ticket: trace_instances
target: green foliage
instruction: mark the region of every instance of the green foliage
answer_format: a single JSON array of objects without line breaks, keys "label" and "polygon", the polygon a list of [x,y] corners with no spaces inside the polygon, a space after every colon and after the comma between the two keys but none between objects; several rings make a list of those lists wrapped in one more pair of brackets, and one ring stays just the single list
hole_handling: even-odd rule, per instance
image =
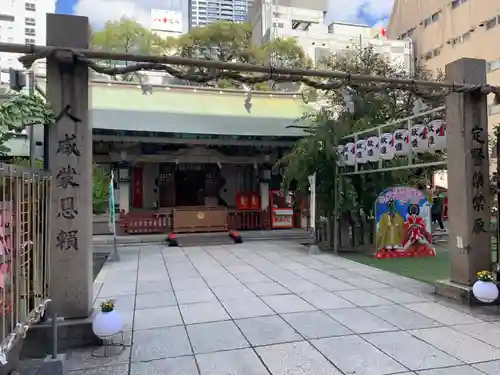
[{"label": "green foliage", "polygon": [[[168,54],[172,47],[171,38],[163,39],[137,22],[123,17],[120,21],[110,21],[106,22],[103,28],[92,31],[91,45],[92,49],[100,51],[117,53],[122,52],[132,52],[144,54]],[[121,76],[113,76],[112,79],[130,82],[138,82],[138,75],[132,73]],[[110,66],[127,65],[127,62],[121,62],[112,60],[108,60],[104,62]]]},{"label": "green foliage", "polygon": [[190,32],[179,37],[175,46],[177,49],[177,54],[182,57],[192,57],[216,60],[227,62],[231,61],[248,62],[255,62],[257,57],[257,50],[252,42],[252,26],[248,23],[236,23],[225,21],[218,21],[205,26],[195,28]]},{"label": "green foliage", "polygon": [[[11,164],[16,165],[27,168],[30,168],[30,162],[29,158],[15,157],[10,160],[10,162]],[[35,160],[35,168],[38,169],[43,169],[43,161],[39,160]]]},{"label": "green foliage", "polygon": [[43,98],[38,95],[31,96],[23,94],[8,92],[0,101],[0,155],[6,155],[10,150],[5,146],[5,142],[11,137],[12,132],[20,132],[25,129],[27,125],[44,124],[52,124],[55,120],[55,116],[53,111]]},{"label": "green foliage", "polygon": [[[340,90],[323,93],[312,93],[324,102],[324,106],[314,112],[305,114],[301,120],[310,122],[309,136],[298,141],[294,146],[291,152],[278,162],[278,166],[285,167],[284,188],[288,187],[292,181],[296,182],[299,195],[308,193],[308,176],[316,172],[317,178],[318,213],[331,219],[335,208],[335,191],[339,189],[339,202],[340,214],[352,218],[370,214],[376,197],[384,188],[401,184],[415,184],[424,181],[427,174],[432,172],[418,169],[378,172],[342,178],[342,185],[340,190],[336,164],[336,146],[343,143],[342,138],[354,132],[371,128],[411,115],[417,98],[412,92],[400,90],[376,91],[356,90],[355,86],[351,85],[351,99],[354,103],[354,109],[352,113],[348,111],[344,93]],[[348,72],[352,74],[361,74],[391,77],[408,77],[407,73],[402,68],[392,65],[371,48],[366,48],[335,54],[323,62],[324,69]],[[425,154],[419,158],[426,162],[441,159],[442,155]],[[431,73],[423,69],[418,69],[417,78],[429,79]],[[441,100],[423,100],[424,104],[433,107],[443,104]],[[392,164],[397,165],[405,162],[396,160]],[[383,131],[395,130],[388,128]]]},{"label": "green foliage", "polygon": [[93,214],[97,215],[106,213],[108,209],[109,183],[109,176],[107,172],[98,166],[94,165],[92,178],[93,178],[92,185],[93,183]]},{"label": "green foliage", "polygon": [[[248,23],[237,23],[225,21],[215,22],[202,27],[195,28],[188,33],[177,37],[162,38],[132,20],[123,17],[120,21],[108,21],[102,29],[93,31],[92,38],[92,49],[109,52],[132,52],[150,54],[164,54],[190,58],[199,58],[215,60],[226,62],[238,62],[268,65],[272,60],[273,66],[286,67],[305,67],[311,64],[303,50],[294,38],[276,39],[261,45],[256,45],[252,40],[252,26]],[[242,84],[225,79],[221,79],[216,82],[212,82],[207,85],[223,88],[242,88]],[[114,78],[126,81],[138,81],[138,74],[126,74],[128,75]],[[206,72],[206,69],[193,67],[178,67],[189,72]],[[255,89],[262,90],[270,90],[269,84],[265,82],[255,85]],[[104,62],[113,67],[120,63],[112,60]],[[193,84],[191,81],[185,84]]]},{"label": "green foliage", "polygon": [[91,43],[93,49],[109,52],[126,52],[149,53],[161,53],[165,49],[167,45],[166,41],[161,38],[148,29],[135,21],[125,18],[118,21],[107,21],[102,29],[96,30],[92,33],[92,38]]},{"label": "green foliage", "polygon": [[[185,34],[173,42],[175,53],[181,57],[211,59],[226,62],[238,62],[267,65],[272,62],[273,66],[286,67],[305,67],[310,65],[310,61],[303,50],[295,39],[291,38],[276,39],[261,45],[256,45],[252,39],[252,26],[248,23],[236,23],[225,21],[218,21],[205,26],[193,29],[190,33]],[[222,88],[243,87],[241,83],[223,79],[209,84]],[[270,90],[267,81],[254,86],[258,90]],[[190,72],[206,71],[198,68],[188,68]]]}]

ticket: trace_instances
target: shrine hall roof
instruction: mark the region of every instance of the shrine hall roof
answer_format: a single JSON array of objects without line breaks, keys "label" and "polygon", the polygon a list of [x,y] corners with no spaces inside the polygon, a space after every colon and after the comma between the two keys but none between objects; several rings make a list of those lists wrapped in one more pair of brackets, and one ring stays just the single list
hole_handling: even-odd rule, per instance
[{"label": "shrine hall roof", "polygon": [[91,115],[93,129],[124,131],[139,131],[168,133],[256,136],[299,137],[306,135],[302,129],[286,127],[294,124],[304,113],[311,110],[303,101],[300,94],[254,93],[251,99],[252,106],[248,112],[245,107],[245,91],[211,89],[211,90],[189,87],[173,87],[161,86],[153,88],[152,94],[144,95],[140,87],[131,84],[115,83],[110,84],[93,82],[91,86]]}]

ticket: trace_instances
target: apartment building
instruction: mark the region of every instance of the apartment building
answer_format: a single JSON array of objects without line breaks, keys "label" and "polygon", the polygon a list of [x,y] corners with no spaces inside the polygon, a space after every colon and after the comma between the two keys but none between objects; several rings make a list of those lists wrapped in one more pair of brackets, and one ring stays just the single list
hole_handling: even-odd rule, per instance
[{"label": "apartment building", "polygon": [[[55,13],[56,0],[0,0],[0,42],[45,45],[46,41],[46,13]],[[7,82],[8,78],[8,70],[10,67],[17,68],[23,68],[18,61],[18,56],[14,54],[0,52],[0,82]]]},{"label": "apartment building", "polygon": [[365,25],[337,22],[325,25],[325,17],[329,2],[322,0],[312,0],[306,3],[299,0],[275,0],[273,1],[255,1],[249,11],[248,20],[252,25],[252,35],[254,43],[259,44],[275,38],[295,38],[310,58],[316,64],[333,53],[358,47],[373,46],[375,50],[384,56],[390,61],[411,70],[412,54],[411,41],[401,40],[390,40],[381,36],[381,29],[375,28]]},{"label": "apartment building", "polygon": [[[449,63],[463,57],[479,58],[487,60],[488,83],[495,85],[500,85],[500,34],[500,1],[494,0],[395,0],[387,29],[387,34],[389,38],[414,41],[416,63],[423,64],[431,70],[443,69]],[[500,123],[500,105],[494,105],[491,97],[489,105],[489,118],[490,128]]]},{"label": "apartment building", "polygon": [[221,20],[237,22],[243,22],[246,18],[248,10],[248,0],[190,0],[191,4],[190,15],[190,19],[191,27],[196,27],[203,26],[216,21]]}]

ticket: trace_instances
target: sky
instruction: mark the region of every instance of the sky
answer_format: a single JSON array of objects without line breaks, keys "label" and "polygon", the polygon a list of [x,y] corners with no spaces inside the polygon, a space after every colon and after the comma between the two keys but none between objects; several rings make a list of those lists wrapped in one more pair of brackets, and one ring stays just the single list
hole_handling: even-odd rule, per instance
[{"label": "sky", "polygon": [[[166,3],[178,3],[183,0],[57,0],[57,13],[74,14],[88,16],[91,23],[95,26],[101,25],[107,20],[116,20],[124,16],[135,19],[140,22],[148,23],[150,15],[150,9],[154,8],[159,9],[165,9]],[[329,11],[327,17],[327,21],[335,21],[361,23],[378,26],[385,25],[387,21],[394,0],[329,0]]]}]

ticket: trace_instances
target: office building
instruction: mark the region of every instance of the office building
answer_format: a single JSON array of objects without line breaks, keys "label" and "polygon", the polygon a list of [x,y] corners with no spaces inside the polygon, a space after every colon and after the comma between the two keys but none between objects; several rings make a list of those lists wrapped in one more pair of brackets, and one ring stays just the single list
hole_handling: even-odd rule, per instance
[{"label": "office building", "polygon": [[[387,28],[387,35],[392,38],[412,41],[414,45],[416,63],[425,65],[429,69],[433,70],[444,69],[447,64],[464,57],[483,59],[487,61],[487,75],[488,83],[492,85],[500,85],[500,51],[498,47],[500,42],[500,5],[499,1],[469,0],[395,0]],[[500,121],[500,105],[493,104],[493,98],[489,98],[488,110],[490,132]],[[441,177],[442,185],[447,184],[446,179]],[[496,160],[492,160],[492,167],[496,164]]]},{"label": "office building", "polygon": [[312,0],[306,3],[299,0],[285,0],[263,1],[255,1],[249,11],[248,20],[252,25],[252,32],[253,42],[257,44],[263,43],[276,38],[295,38],[310,58],[316,64],[333,53],[358,47],[373,46],[375,50],[395,64],[402,66],[407,70],[411,69],[412,53],[411,42],[399,40],[390,40],[381,35],[382,30],[363,25],[336,22],[325,26],[325,17],[328,6],[328,1],[322,0]]},{"label": "office building", "polygon": [[[45,45],[46,41],[46,13],[55,13],[55,6],[56,0],[1,0],[0,13],[0,42]],[[8,69],[12,67],[20,70],[22,67],[18,60],[18,55],[4,52],[0,52],[0,60],[1,82],[7,82],[8,78]]]},{"label": "office building", "polygon": [[220,20],[239,22],[245,21],[248,10],[248,0],[191,0],[191,10],[190,15],[191,23],[191,27],[195,27],[204,26],[210,23]]},{"label": "office building", "polygon": [[[487,61],[488,83],[495,85],[500,85],[500,50],[494,47],[500,44],[500,4],[496,1],[460,0],[435,0],[431,1],[421,0],[397,0],[394,5],[388,26],[387,33],[390,37],[402,39],[411,39],[414,43],[417,62],[424,65],[431,70],[444,69],[447,64],[463,57],[484,59]],[[490,122],[491,126],[500,123],[500,105],[495,105],[491,102],[489,108]]]}]

